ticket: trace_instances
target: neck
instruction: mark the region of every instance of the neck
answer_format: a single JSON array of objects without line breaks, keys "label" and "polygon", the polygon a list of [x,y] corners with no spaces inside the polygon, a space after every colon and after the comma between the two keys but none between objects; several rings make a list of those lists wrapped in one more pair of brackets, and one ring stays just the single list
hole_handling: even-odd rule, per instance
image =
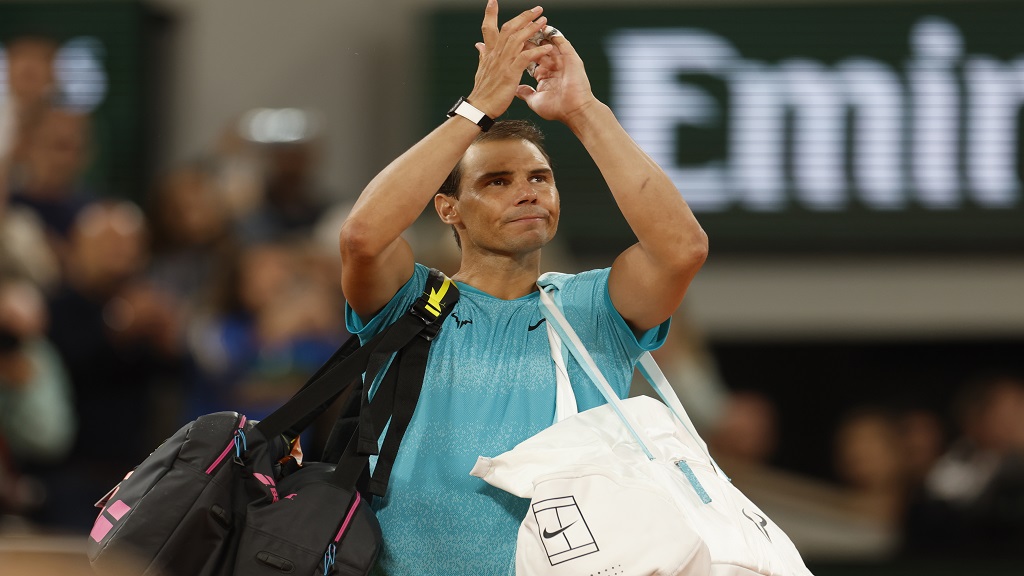
[{"label": "neck", "polygon": [[540,275],[540,251],[536,250],[524,256],[512,256],[492,254],[474,256],[464,251],[460,269],[452,278],[501,299],[512,300],[527,295],[536,290],[536,282]]}]

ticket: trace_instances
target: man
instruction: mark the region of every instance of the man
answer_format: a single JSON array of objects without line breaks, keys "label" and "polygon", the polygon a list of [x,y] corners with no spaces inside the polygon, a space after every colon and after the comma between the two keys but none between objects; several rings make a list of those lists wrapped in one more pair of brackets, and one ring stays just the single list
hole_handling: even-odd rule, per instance
[{"label": "man", "polygon": [[56,86],[54,64],[58,50],[57,42],[45,37],[28,35],[13,39],[6,47],[6,54],[0,46],[0,59],[6,58],[6,74],[7,94],[0,94],[0,157],[8,160],[16,176],[25,160],[28,137],[45,112],[51,108],[54,99]]},{"label": "man", "polygon": [[64,109],[52,108],[43,112],[27,136],[19,183],[11,188],[11,203],[31,210],[39,217],[54,240],[58,251],[63,250],[74,220],[93,194],[82,183],[82,176],[89,163],[90,120],[88,116]]},{"label": "man", "polygon": [[[457,113],[389,165],[365,188],[340,233],[348,329],[367,339],[401,315],[421,292],[427,270],[414,262],[411,248],[399,235],[414,222],[431,197],[441,221],[454,227],[462,250],[461,267],[454,275],[462,295],[431,350],[422,394],[393,470],[387,495],[375,503],[386,541],[378,569],[390,575],[512,574],[517,531],[528,504],[468,475],[478,455],[495,456],[551,424],[554,416],[555,378],[547,335],[542,329],[537,290],[541,248],[554,237],[559,217],[559,196],[548,159],[539,142],[539,133],[520,123],[499,123],[483,134],[471,109],[467,118]],[[706,236],[666,174],[634,144],[607,107],[593,96],[581,59],[566,38],[556,36],[538,46],[527,42],[548,23],[540,7],[521,13],[499,28],[497,0],[489,0],[485,11],[475,84],[467,102],[490,118],[500,117],[517,96],[543,119],[562,121],[578,136],[602,172],[622,212],[639,241],[621,254],[610,268],[561,278],[557,283],[562,306],[607,377],[625,397],[635,362],[642,352],[661,345],[669,320],[706,256]],[[604,403],[580,367],[570,360],[569,370],[580,411]],[[519,84],[529,63],[536,62],[536,89]]]},{"label": "man", "polygon": [[36,520],[53,528],[88,531],[97,516],[91,504],[151,451],[157,439],[166,438],[174,422],[165,422],[172,410],[154,410],[154,400],[164,384],[180,381],[184,366],[176,315],[168,299],[140,277],[148,258],[147,244],[148,228],[142,211],[132,202],[108,200],[86,205],[75,218],[69,231],[68,258],[62,285],[51,295],[48,304],[51,318],[48,335],[60,355],[72,386],[76,414],[80,424],[69,458],[45,474],[49,495]]}]

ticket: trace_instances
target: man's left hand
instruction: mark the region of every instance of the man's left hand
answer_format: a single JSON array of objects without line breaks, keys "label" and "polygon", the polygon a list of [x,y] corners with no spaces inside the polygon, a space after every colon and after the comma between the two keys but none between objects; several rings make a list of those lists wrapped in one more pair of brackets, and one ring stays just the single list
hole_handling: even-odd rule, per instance
[{"label": "man's left hand", "polygon": [[534,72],[534,77],[537,81],[536,88],[526,85],[519,85],[515,95],[525,101],[530,108],[541,117],[547,120],[558,120],[572,127],[574,121],[581,116],[589,107],[598,102],[592,91],[582,60],[570,42],[563,36],[559,34],[551,37],[543,42],[553,44],[555,49],[540,59]]}]

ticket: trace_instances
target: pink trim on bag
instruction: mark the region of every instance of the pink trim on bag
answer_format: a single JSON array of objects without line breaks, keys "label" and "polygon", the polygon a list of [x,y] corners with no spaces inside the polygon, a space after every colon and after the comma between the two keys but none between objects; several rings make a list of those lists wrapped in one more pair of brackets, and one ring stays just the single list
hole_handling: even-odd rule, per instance
[{"label": "pink trim on bag", "polygon": [[131,507],[126,504],[121,500],[119,500],[114,503],[107,508],[107,513],[111,515],[115,520],[121,520],[121,518],[131,510]]},{"label": "pink trim on bag", "polygon": [[361,501],[361,496],[357,490],[355,497],[355,501],[348,512],[344,521],[339,531],[334,540],[335,543],[339,542],[346,530],[353,516]]},{"label": "pink trim on bag", "polygon": [[276,485],[272,477],[267,476],[259,473],[253,473],[253,476],[263,484],[268,487],[271,493],[273,498],[272,502],[277,502],[279,498],[278,497],[278,493],[275,487]]},{"label": "pink trim on bag", "polygon": [[[211,465],[206,471],[206,474],[211,474],[216,467],[226,458],[232,448],[235,447],[235,439],[234,436],[221,454]],[[239,431],[243,428],[246,421],[246,418],[243,414],[238,426]]]},{"label": "pink trim on bag", "polygon": [[104,517],[100,516],[95,522],[90,534],[91,539],[99,543],[109,532],[113,527],[112,523]]}]

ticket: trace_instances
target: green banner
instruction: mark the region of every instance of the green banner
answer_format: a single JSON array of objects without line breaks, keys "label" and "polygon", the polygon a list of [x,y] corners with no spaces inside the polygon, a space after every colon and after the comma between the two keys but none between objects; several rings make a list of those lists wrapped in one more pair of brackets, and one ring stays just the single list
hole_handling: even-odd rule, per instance
[{"label": "green banner", "polygon": [[[551,24],[563,31],[584,58],[596,95],[611,106],[630,134],[668,171],[710,235],[712,250],[805,252],[810,251],[1018,251],[1024,248],[1024,160],[1022,107],[1024,103],[1024,2],[974,1],[711,7],[546,9]],[[618,251],[633,240],[594,164],[565,127],[539,121],[546,131],[564,208],[560,234],[579,253]],[[433,13],[429,55],[429,126],[437,123],[454,100],[472,88],[482,10],[446,9]],[[522,102],[514,103],[509,117],[535,118]],[[502,22],[524,7],[503,5]]]},{"label": "green banner", "polygon": [[147,60],[150,43],[147,35],[153,23],[152,12],[140,2],[105,2],[56,3],[38,2],[0,3],[0,101],[7,96],[7,64],[5,46],[12,41],[25,36],[48,38],[57,44],[58,50],[54,64],[56,79],[54,98],[57,105],[88,114],[91,118],[90,166],[86,178],[88,185],[99,195],[141,199],[146,183],[147,141]]}]

